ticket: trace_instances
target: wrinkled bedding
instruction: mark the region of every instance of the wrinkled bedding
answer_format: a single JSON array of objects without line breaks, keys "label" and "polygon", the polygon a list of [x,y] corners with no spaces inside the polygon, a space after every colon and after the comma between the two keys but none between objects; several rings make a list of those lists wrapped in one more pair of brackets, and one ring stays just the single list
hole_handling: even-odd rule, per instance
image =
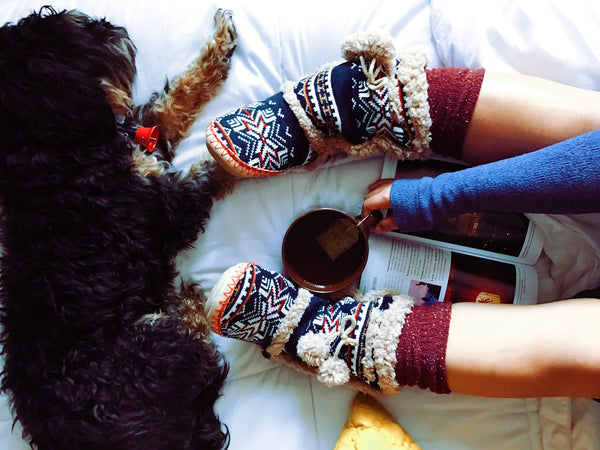
[{"label": "wrinkled bedding", "polygon": [[[174,1],[55,0],[55,9],[75,8],[126,27],[138,47],[138,71],[135,100],[143,103],[153,90],[160,89],[167,79],[174,78],[190,63],[212,32],[212,17],[217,7],[232,9],[240,40],[225,87],[198,119],[191,135],[180,147],[174,164],[185,170],[198,158],[207,157],[204,131],[210,119],[229,110],[274,94],[285,80],[294,80],[329,61],[340,60],[340,42],[348,35],[359,30],[384,29],[394,37],[397,50],[418,46],[427,56],[430,67],[451,65],[536,75],[586,88],[600,89],[600,48],[597,44],[600,25],[600,4],[574,1],[568,4],[556,0],[537,2],[459,0],[355,1],[306,1],[296,5],[271,1]],[[278,271],[282,269],[280,245],[288,224],[301,213],[317,206],[332,206],[358,215],[367,184],[378,178],[384,160],[379,156],[364,159],[340,158],[313,172],[297,171],[275,178],[242,180],[231,195],[215,205],[209,226],[193,248],[178,257],[181,275],[197,281],[208,291],[226,268],[240,261],[254,261]],[[423,449],[600,449],[600,403],[574,398],[526,399],[490,399],[454,394],[441,396],[408,387],[397,395],[380,400]],[[346,387],[328,388],[311,377],[265,360],[255,346],[217,337],[217,342],[231,364],[230,375],[216,409],[231,432],[231,449],[281,449],[331,450],[348,416],[354,392]],[[600,284],[600,215],[592,214],[581,216],[533,216],[548,237],[538,263],[540,301],[554,300]],[[12,430],[12,417],[6,395],[0,398],[0,449],[30,448],[21,438],[19,424]],[[0,22],[15,21],[49,0],[3,0],[0,4]]]}]

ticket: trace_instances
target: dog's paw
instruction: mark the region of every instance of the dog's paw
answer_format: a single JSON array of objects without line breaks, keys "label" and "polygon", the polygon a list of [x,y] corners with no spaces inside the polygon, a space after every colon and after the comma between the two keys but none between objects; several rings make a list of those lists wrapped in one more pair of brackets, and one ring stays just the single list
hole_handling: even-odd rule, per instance
[{"label": "dog's paw", "polygon": [[214,18],[216,30],[216,34],[223,40],[223,45],[229,47],[229,55],[235,48],[237,40],[237,33],[233,19],[233,12],[230,10],[218,9],[215,14]]}]

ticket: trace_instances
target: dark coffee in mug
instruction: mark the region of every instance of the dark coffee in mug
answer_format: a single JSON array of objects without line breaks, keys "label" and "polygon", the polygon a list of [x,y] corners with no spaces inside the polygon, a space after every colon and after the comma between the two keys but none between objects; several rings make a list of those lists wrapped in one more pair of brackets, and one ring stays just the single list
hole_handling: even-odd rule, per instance
[{"label": "dark coffee in mug", "polygon": [[366,263],[368,251],[367,235],[363,230],[359,230],[358,240],[354,245],[334,260],[330,257],[316,239],[319,235],[330,228],[337,219],[349,219],[356,223],[356,219],[339,210],[325,208],[312,211],[301,216],[292,223],[285,236],[282,251],[282,257],[284,264],[285,274],[299,285],[313,292],[326,293],[334,292],[349,286],[360,275]]}]

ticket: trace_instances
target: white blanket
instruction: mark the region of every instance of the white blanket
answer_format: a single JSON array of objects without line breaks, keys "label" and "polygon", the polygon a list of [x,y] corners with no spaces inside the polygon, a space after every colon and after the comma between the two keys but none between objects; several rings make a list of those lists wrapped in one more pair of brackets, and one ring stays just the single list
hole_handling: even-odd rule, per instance
[{"label": "white blanket", "polygon": [[[418,46],[426,53],[430,66],[457,65],[533,74],[588,88],[600,89],[600,47],[597,43],[600,27],[600,4],[575,0],[568,3],[555,1],[524,2],[464,0],[449,2],[440,0],[306,1],[296,4],[263,0],[210,2],[188,1],[56,0],[55,9],[75,8],[126,27],[138,47],[138,72],[135,99],[143,103],[152,91],[161,88],[167,78],[174,78],[186,67],[212,32],[212,17],[217,7],[232,9],[240,40],[226,85],[197,121],[192,134],[181,146],[175,164],[185,170],[196,158],[205,157],[204,130],[213,117],[276,93],[284,80],[294,80],[328,62],[340,59],[339,43],[348,35],[358,30],[383,29],[393,35],[398,50]],[[254,261],[278,271],[282,269],[280,245],[287,226],[298,214],[316,206],[334,206],[358,215],[367,184],[378,178],[382,162],[380,156],[364,160],[342,159],[314,172],[299,171],[274,178],[241,181],[231,195],[215,205],[210,223],[194,249],[178,257],[182,276],[195,279],[208,291],[224,269],[240,261]],[[423,449],[600,449],[600,404],[585,399],[488,399],[454,394],[441,396],[417,389],[407,389],[381,401]],[[331,450],[347,417],[354,392],[346,388],[328,388],[310,377],[264,359],[255,346],[218,337],[218,342],[231,364],[230,375],[216,409],[231,432],[231,449],[278,449]],[[600,283],[597,215],[583,217],[534,216],[550,237],[538,266],[542,299],[551,300]],[[15,449],[28,448],[21,438],[19,426],[11,433],[12,415],[7,405],[0,408],[0,448]],[[15,21],[49,0],[3,0],[0,4],[0,22]]]}]

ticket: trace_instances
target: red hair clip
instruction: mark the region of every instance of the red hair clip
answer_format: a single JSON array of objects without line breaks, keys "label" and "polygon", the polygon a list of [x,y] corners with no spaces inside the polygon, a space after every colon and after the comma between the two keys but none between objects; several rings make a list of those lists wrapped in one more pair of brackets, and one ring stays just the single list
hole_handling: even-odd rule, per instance
[{"label": "red hair clip", "polygon": [[159,133],[159,126],[153,126],[151,127],[141,127],[136,130],[135,137],[135,141],[140,145],[146,148],[148,152],[152,152],[157,144]]}]

